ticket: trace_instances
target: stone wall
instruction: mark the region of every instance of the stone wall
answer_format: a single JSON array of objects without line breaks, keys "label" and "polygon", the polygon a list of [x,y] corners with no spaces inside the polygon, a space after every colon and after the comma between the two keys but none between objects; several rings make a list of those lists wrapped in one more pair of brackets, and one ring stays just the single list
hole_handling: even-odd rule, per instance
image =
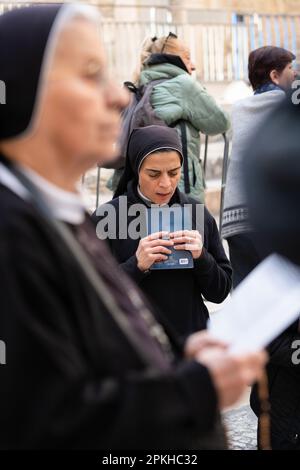
[{"label": "stone wall", "polygon": [[186,9],[204,9],[224,10],[229,12],[252,13],[256,12],[258,13],[287,14],[300,13],[300,4],[299,0],[170,0],[170,5],[175,9],[179,7]]},{"label": "stone wall", "polygon": [[[230,21],[231,17],[231,13],[250,14],[256,13],[263,14],[300,14],[300,0],[87,0],[87,3],[91,3],[99,6],[103,16],[117,20],[132,21],[136,20],[143,21],[167,21],[170,17],[171,12],[174,21],[181,22],[189,22],[194,17],[196,23],[196,16],[202,19],[204,23],[214,21],[224,23]],[[21,3],[27,3],[27,0],[0,0],[0,4]],[[42,0],[29,0],[28,3],[40,3]],[[45,0],[46,3],[64,1],[62,0]]]}]

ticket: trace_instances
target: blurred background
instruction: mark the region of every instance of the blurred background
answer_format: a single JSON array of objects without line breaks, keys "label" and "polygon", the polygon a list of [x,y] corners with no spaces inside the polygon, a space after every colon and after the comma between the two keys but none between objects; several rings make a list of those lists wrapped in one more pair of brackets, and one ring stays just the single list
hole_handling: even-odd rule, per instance
[{"label": "blurred background", "polygon": [[[192,58],[196,66],[196,76],[223,108],[230,112],[233,102],[252,93],[247,78],[247,69],[248,55],[251,50],[266,45],[281,46],[293,52],[297,56],[296,65],[299,70],[300,30],[300,0],[96,0],[83,2],[97,6],[101,12],[103,19],[103,32],[109,67],[119,83],[132,79],[137,66],[140,46],[146,36],[162,36],[172,31],[185,40],[191,50]],[[220,194],[224,144],[223,136],[217,136],[208,140],[206,172],[206,204],[217,219],[220,206]],[[102,203],[111,198],[111,193],[105,185],[113,170],[100,170],[95,169],[84,176],[82,180],[85,198],[90,209],[94,209],[97,203]],[[7,1],[0,0],[0,14],[5,11],[20,6],[44,2]],[[200,157],[203,163],[205,147],[205,137],[201,136],[201,153]],[[228,136],[230,143],[231,135],[229,131]]]}]

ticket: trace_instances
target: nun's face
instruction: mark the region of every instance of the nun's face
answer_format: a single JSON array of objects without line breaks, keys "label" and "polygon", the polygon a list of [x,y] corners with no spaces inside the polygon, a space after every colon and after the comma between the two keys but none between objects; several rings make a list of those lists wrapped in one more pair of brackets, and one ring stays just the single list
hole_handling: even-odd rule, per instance
[{"label": "nun's face", "polygon": [[83,19],[75,19],[62,32],[55,54],[52,67],[46,82],[45,92],[40,121],[40,130],[52,143],[55,147],[57,156],[69,160],[82,172],[96,163],[101,163],[111,160],[116,154],[115,142],[118,135],[120,122],[120,109],[127,105],[127,94],[110,80],[107,80],[105,56],[99,38],[99,33],[93,24]]},{"label": "nun's face", "polygon": [[179,154],[175,151],[171,151],[169,152],[157,152],[150,155],[143,161],[139,174],[139,186],[142,193],[155,204],[164,204],[169,202],[177,187],[181,173],[181,163]]}]

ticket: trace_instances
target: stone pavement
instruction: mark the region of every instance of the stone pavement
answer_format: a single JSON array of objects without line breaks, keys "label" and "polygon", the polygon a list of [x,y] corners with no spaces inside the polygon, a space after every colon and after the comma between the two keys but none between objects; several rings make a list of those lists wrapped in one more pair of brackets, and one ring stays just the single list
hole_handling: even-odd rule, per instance
[{"label": "stone pavement", "polygon": [[256,431],[257,419],[251,409],[249,405],[243,405],[241,407],[224,412],[223,417],[223,421],[225,425],[227,431],[227,435],[229,443],[229,448],[233,450],[256,450]]}]

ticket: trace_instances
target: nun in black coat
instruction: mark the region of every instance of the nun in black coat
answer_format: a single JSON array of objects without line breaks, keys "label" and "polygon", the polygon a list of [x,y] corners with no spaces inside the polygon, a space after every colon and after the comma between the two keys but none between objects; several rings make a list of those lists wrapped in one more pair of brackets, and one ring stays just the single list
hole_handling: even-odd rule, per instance
[{"label": "nun in black coat", "polygon": [[[220,304],[227,296],[231,288],[232,269],[223,248],[215,220],[206,208],[204,208],[204,224],[200,211],[196,213],[198,202],[180,192],[177,187],[183,157],[180,140],[175,129],[162,126],[149,126],[132,131],[128,145],[125,170],[113,200],[98,209],[93,216],[97,229],[98,236],[107,240],[111,251],[124,271],[131,276],[176,332],[182,338],[198,330],[205,329],[209,314],[203,299]],[[181,205],[190,204],[192,208],[192,230],[184,232],[184,236],[165,240],[150,241],[154,236],[148,236],[133,240],[130,235],[121,238],[119,232],[120,224],[127,220],[127,229],[136,216],[130,214],[134,204],[142,204],[151,208],[151,204],[160,205]],[[149,270],[153,262],[168,258],[170,245],[178,249],[186,248],[192,252],[194,265],[192,269]],[[106,218],[112,207],[116,213],[116,226],[112,230],[105,224]],[[145,263],[145,251],[152,249],[148,263]],[[168,172],[164,171],[158,172],[164,168],[168,168]],[[156,159],[149,160],[154,154]]]},{"label": "nun in black coat", "polygon": [[0,339],[1,343],[0,378],[0,449],[80,449],[78,448],[109,449],[199,449],[199,439],[210,435],[220,406],[227,406],[240,396],[245,387],[245,367],[253,380],[258,376],[265,359],[262,354],[239,359],[231,357],[220,345],[213,348],[213,358],[201,354],[206,351],[212,352],[202,334],[196,335],[196,341],[185,351],[154,318],[153,312],[138,289],[118,266],[104,244],[97,239],[94,226],[81,201],[76,187],[82,173],[99,161],[114,157],[120,110],[127,102],[124,92],[105,76],[105,57],[99,37],[99,21],[96,8],[68,4],[37,6],[13,10],[0,16],[0,78],[6,83],[7,105],[0,105]]},{"label": "nun in black coat", "polygon": [[[207,369],[195,361],[183,361],[183,350],[169,340],[161,326],[155,322],[151,310],[131,281],[118,267],[104,244],[97,240],[94,227],[76,192],[76,184],[83,166],[90,168],[92,154],[94,163],[108,153],[112,156],[114,138],[118,129],[119,109],[126,104],[123,92],[99,75],[102,71],[99,35],[99,23],[96,10],[80,5],[65,4],[17,9],[0,16],[0,76],[6,84],[7,104],[0,106],[0,297],[1,301],[0,338],[6,349],[6,363],[0,365],[0,449],[36,449],[194,448],[200,436],[209,431],[213,425],[218,406],[217,394]],[[70,166],[74,173],[65,168],[66,160]],[[57,153],[48,151],[57,145]],[[90,153],[94,141],[96,150]]]}]

